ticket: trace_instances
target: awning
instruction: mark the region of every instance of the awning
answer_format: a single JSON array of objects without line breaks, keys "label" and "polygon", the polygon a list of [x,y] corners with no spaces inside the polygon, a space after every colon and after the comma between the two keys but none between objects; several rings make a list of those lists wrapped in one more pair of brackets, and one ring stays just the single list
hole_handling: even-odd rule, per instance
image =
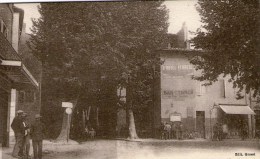
[{"label": "awning", "polygon": [[247,105],[242,105],[244,106],[238,105],[219,105],[222,110],[227,114],[253,114],[251,115],[255,114],[253,110]]},{"label": "awning", "polygon": [[19,83],[32,84],[37,88],[39,87],[39,84],[32,74],[30,72],[21,61],[15,61],[5,60],[1,60],[0,67],[0,72],[2,72],[3,73],[15,83]]}]

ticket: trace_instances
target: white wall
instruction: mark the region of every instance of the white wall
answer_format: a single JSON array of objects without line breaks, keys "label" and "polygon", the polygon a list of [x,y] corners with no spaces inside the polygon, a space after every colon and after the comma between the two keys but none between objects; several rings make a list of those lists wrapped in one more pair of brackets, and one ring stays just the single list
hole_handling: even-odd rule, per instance
[{"label": "white wall", "polygon": [[11,127],[11,124],[15,116],[17,109],[16,111],[17,101],[17,93],[16,89],[11,89],[11,94],[10,105],[9,109],[10,107],[10,124],[9,126],[10,130],[10,134],[9,132],[10,139],[14,136],[14,132]]},{"label": "white wall", "polygon": [[19,13],[14,13],[13,16],[13,21],[12,36],[12,44],[13,48],[17,51],[15,52],[18,52],[19,36],[19,15],[20,17]]}]

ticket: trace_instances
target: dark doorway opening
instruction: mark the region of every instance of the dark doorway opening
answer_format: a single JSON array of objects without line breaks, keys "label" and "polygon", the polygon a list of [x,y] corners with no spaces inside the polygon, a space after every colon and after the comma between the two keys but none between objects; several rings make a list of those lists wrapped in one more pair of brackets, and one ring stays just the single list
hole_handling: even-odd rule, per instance
[{"label": "dark doorway opening", "polygon": [[200,138],[205,138],[205,111],[196,111],[196,130],[199,135]]}]

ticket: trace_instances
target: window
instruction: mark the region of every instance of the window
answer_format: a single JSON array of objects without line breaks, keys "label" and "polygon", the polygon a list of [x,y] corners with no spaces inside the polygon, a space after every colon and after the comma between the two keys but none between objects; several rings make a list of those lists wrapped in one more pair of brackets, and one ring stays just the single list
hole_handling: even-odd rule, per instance
[{"label": "window", "polygon": [[196,81],[197,85],[196,83],[197,86],[196,91],[198,96],[201,96],[206,93],[206,86],[202,85],[205,83],[198,81]]},{"label": "window", "polygon": [[228,97],[227,96],[226,87],[226,81],[224,79],[220,79],[219,81],[220,87],[220,96],[224,98]]},{"label": "window", "polygon": [[8,30],[4,22],[2,21],[4,20],[0,20],[0,30],[4,35],[6,38],[8,35]]}]

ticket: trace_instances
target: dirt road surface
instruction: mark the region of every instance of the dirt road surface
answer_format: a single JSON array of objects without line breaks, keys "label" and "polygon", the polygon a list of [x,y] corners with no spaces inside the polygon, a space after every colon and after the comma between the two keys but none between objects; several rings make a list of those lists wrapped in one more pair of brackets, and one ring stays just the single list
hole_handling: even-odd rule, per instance
[{"label": "dirt road surface", "polygon": [[[194,159],[254,159],[260,159],[260,148],[259,141],[256,140],[252,141],[233,141],[231,140],[218,142],[208,141],[193,141],[177,141],[169,140],[165,141],[159,140],[145,140],[139,141],[109,140],[96,140],[92,141],[88,141],[80,143],[79,144],[74,142],[67,144],[55,143],[44,141],[44,148],[43,159]],[[11,149],[4,148],[2,159],[12,159],[11,154]],[[250,154],[250,156],[245,156],[246,154]]]}]

